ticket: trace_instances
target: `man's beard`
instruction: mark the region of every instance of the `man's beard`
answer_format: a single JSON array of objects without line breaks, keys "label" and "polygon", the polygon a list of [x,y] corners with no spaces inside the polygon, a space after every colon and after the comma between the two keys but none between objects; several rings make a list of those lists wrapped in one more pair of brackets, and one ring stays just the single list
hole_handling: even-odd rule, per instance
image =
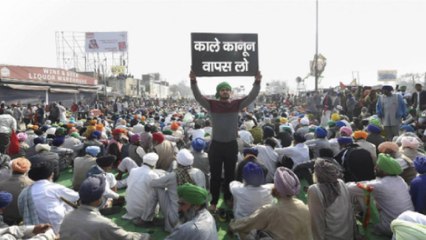
[{"label": "man's beard", "polygon": [[184,223],[190,221],[194,219],[197,213],[196,209],[193,207],[192,207],[186,212],[179,212],[179,218],[182,223]]}]

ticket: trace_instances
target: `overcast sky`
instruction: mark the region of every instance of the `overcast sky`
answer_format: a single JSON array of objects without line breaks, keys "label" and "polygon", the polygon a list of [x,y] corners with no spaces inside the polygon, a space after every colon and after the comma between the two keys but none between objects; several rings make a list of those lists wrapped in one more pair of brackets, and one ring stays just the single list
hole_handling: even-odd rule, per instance
[{"label": "overcast sky", "polygon": [[[55,31],[98,32],[127,31],[129,48],[129,72],[138,77],[145,73],[160,72],[163,78],[173,84],[183,80],[187,81],[191,63],[190,52],[190,32],[242,33],[257,33],[259,44],[259,62],[264,84],[273,80],[285,80],[292,88],[296,90],[296,77],[306,75],[309,71],[309,61],[313,58],[315,51],[315,0],[261,0],[257,1],[229,0],[141,0],[137,1],[121,0],[42,1],[38,0],[20,1],[19,0],[1,2],[0,19],[0,64],[48,67],[57,67],[55,39]],[[361,84],[376,84],[377,70],[397,70],[399,74],[410,72],[421,73],[426,71],[426,1],[418,0],[350,0],[319,0],[319,50],[327,59],[327,66],[320,87],[336,86],[341,82],[349,84],[354,74],[359,75]],[[201,92],[213,93],[215,85],[220,81],[227,80],[234,86],[245,85],[246,89],[250,88],[253,78],[232,77],[234,78],[199,78]],[[314,79],[309,77],[306,81],[307,89],[314,89]]]}]

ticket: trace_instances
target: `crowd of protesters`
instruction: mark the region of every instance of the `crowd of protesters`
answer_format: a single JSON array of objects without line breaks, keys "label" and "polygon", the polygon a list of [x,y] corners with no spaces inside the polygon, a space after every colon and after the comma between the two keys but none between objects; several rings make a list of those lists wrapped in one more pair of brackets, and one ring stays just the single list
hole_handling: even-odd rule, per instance
[{"label": "crowd of protesters", "polygon": [[[387,239],[419,231],[408,239],[424,239],[426,223],[426,159],[424,146],[426,122],[426,92],[419,83],[411,93],[404,85],[395,89],[388,84],[379,88],[361,87],[336,88],[299,95],[259,95],[261,75],[257,74],[251,93],[239,99],[231,99],[231,86],[225,82],[218,85],[216,99],[202,96],[197,86],[195,75],[191,73],[191,87],[196,99],[136,100],[125,100],[118,98],[111,102],[95,102],[89,105],[78,102],[66,109],[60,102],[43,105],[0,104],[0,234],[8,239],[150,239],[149,234],[126,231],[104,216],[119,213],[123,207],[127,213],[121,217],[141,228],[162,227],[169,233],[168,239],[218,239],[216,221],[230,221],[228,235],[244,239],[358,239],[362,235],[375,235]],[[66,169],[72,169],[72,189],[55,183]],[[225,200],[219,207],[220,192]],[[125,189],[123,194],[117,193],[121,189]]]}]

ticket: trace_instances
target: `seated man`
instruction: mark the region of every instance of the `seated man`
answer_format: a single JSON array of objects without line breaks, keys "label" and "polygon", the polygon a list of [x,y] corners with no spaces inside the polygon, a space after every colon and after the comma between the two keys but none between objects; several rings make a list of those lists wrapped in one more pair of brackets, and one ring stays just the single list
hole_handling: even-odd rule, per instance
[{"label": "seated man", "polygon": [[300,183],[298,177],[290,170],[284,167],[278,167],[274,176],[274,188],[272,191],[273,196],[279,199],[277,203],[265,205],[247,217],[236,220],[230,224],[230,230],[239,234],[242,239],[253,230],[257,230],[261,232],[266,233],[273,239],[288,239],[301,240],[312,239],[309,211],[307,206],[301,201],[293,197],[298,194],[300,190]]},{"label": "seated man", "polygon": [[37,239],[52,240],[56,239],[55,234],[51,228],[50,224],[43,224],[31,225],[23,226],[25,225],[19,226],[15,225],[9,226],[1,221],[1,217],[4,211],[9,205],[12,201],[13,197],[11,193],[2,191],[0,194],[0,239],[4,240],[25,239],[32,239],[36,240]]},{"label": "seated man", "polygon": [[[377,207],[379,211],[379,215],[380,221],[374,227],[374,232],[382,235],[391,236],[392,232],[390,226],[391,222],[401,213],[408,210],[414,210],[413,204],[410,197],[408,187],[402,178],[398,175],[402,173],[402,168],[396,160],[389,155],[381,153],[378,157],[377,163],[375,169],[377,178],[373,180],[363,182],[365,185],[373,187],[373,192]],[[358,187],[356,183],[350,181],[347,186],[352,196],[358,198],[360,203],[364,197],[364,190]]]},{"label": "seated man", "polygon": [[104,178],[100,176],[91,176],[82,182],[79,192],[81,205],[77,209],[66,215],[60,227],[60,236],[62,240],[93,239],[105,240],[109,239],[113,240],[118,239],[129,240],[138,239],[145,240],[150,239],[149,234],[144,233],[128,232],[116,225],[112,220],[102,216],[99,211],[98,208],[103,205],[103,196],[106,186],[106,182]]},{"label": "seated man", "polygon": [[48,160],[40,160],[39,162],[32,164],[31,168],[27,175],[35,182],[33,184],[23,189],[18,198],[18,207],[26,225],[32,225],[40,223],[47,223],[51,224],[54,231],[57,235],[59,232],[59,228],[65,215],[73,209],[61,199],[65,199],[71,202],[76,202],[79,198],[78,193],[59,184],[53,183],[53,171],[54,169],[52,161]]},{"label": "seated man", "polygon": [[206,208],[208,199],[208,191],[201,187],[188,183],[186,183],[176,188],[179,196],[179,213],[182,224],[175,229],[165,240],[179,239],[192,240],[197,240],[201,239],[206,240],[218,240],[218,235],[215,222],[213,217]]}]

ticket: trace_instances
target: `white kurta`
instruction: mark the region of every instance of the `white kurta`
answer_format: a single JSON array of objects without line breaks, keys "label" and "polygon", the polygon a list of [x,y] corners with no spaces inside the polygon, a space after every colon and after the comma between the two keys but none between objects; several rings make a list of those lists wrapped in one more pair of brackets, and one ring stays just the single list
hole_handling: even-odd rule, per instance
[{"label": "white kurta", "polygon": [[59,233],[59,229],[65,215],[73,209],[60,199],[61,196],[71,202],[76,202],[79,198],[79,194],[76,192],[59,184],[53,183],[47,180],[41,180],[34,182],[31,189],[31,193],[38,217],[40,223],[50,223],[55,233]]},{"label": "white kurta", "polygon": [[299,143],[294,146],[290,147],[280,148],[275,148],[275,152],[276,152],[281,156],[285,155],[285,156],[289,157],[293,160],[294,166],[293,164],[293,169],[298,165],[302,163],[308,162],[310,159],[309,153],[309,149],[307,145],[303,143]]},{"label": "white kurta", "polygon": [[255,148],[258,150],[258,154],[257,159],[260,163],[264,164],[267,169],[268,169],[268,173],[266,177],[266,182],[268,183],[272,183],[274,178],[274,174],[277,167],[277,163],[279,159],[279,156],[277,152],[275,152],[273,148],[269,146],[261,145],[257,145],[253,148]]},{"label": "white kurta", "polygon": [[133,168],[130,173],[127,179],[126,202],[127,203],[126,207],[127,213],[122,217],[126,219],[140,218],[145,221],[152,221],[154,217],[155,209],[157,202],[157,196],[154,189],[150,185],[151,181],[160,177],[160,175],[156,172],[145,165],[140,166],[142,167]]},{"label": "white kurta", "polygon": [[233,196],[234,202],[233,210],[235,219],[238,219],[249,216],[258,209],[262,206],[273,203],[273,198],[271,194],[272,188],[275,186],[272,184],[265,184],[258,187],[253,186],[249,185],[245,185],[238,181],[232,181],[230,184],[230,190]]}]

